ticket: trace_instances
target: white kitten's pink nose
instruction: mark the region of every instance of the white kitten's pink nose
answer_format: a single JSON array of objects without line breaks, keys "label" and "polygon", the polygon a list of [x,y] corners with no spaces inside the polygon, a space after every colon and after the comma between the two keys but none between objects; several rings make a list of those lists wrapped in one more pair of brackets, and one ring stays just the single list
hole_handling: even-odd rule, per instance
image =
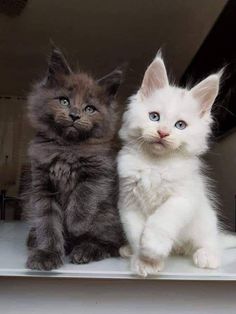
[{"label": "white kitten's pink nose", "polygon": [[161,130],[158,130],[158,133],[161,139],[162,138],[169,136],[169,133]]}]

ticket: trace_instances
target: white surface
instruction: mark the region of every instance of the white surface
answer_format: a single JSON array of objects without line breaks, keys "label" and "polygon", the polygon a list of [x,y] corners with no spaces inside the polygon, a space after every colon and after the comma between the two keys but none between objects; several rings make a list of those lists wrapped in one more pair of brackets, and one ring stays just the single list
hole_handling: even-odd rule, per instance
[{"label": "white surface", "polygon": [[[36,271],[32,271],[25,268],[25,264],[27,253],[25,245],[25,241],[28,229],[26,225],[21,223],[0,222],[0,276],[22,276],[45,277],[68,278],[81,278],[134,279],[139,279],[138,277],[133,275],[129,270],[129,266],[127,261],[120,258],[109,259],[84,265],[74,265],[67,262],[62,268],[48,272]],[[236,280],[236,249],[232,249],[230,250],[224,251],[223,264],[219,270],[205,270],[194,267],[190,258],[178,257],[170,257],[163,272],[161,272],[157,277],[148,277],[152,279],[179,280]]]}]

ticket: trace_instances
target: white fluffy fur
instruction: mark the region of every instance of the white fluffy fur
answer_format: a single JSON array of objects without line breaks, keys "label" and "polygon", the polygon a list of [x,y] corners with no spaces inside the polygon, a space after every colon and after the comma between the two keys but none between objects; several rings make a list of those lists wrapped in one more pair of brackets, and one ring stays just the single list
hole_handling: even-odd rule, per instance
[{"label": "white fluffy fur", "polygon": [[[131,256],[131,266],[133,271],[138,274],[144,276],[157,273],[163,269],[166,257],[172,252],[192,254],[193,260],[196,266],[204,268],[217,268],[220,264],[219,231],[217,217],[214,207],[214,201],[203,172],[199,156],[208,149],[207,141],[212,119],[210,110],[219,89],[220,74],[213,74],[190,90],[180,88],[169,85],[164,63],[159,54],[146,71],[141,88],[137,94],[131,97],[127,110],[124,114],[120,136],[125,143],[118,156],[118,168],[120,179],[120,190],[119,209],[121,218],[132,252],[127,248],[121,249],[121,256]],[[160,113],[160,121],[151,121],[148,114],[154,111]],[[176,129],[175,124],[179,120],[184,120],[188,126],[183,130]],[[161,140],[157,131],[162,131],[170,134]]]}]

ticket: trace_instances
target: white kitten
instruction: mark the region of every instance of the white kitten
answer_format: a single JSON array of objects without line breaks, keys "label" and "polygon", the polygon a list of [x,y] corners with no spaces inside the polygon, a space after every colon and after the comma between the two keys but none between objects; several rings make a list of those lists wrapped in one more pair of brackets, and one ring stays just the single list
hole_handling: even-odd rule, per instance
[{"label": "white kitten", "polygon": [[[131,255],[131,266],[133,271],[140,275],[156,274],[163,268],[165,258],[173,251],[192,254],[195,265],[202,268],[217,268],[220,264],[219,230],[217,217],[214,207],[214,198],[202,170],[202,162],[198,157],[208,149],[207,141],[212,120],[210,111],[219,89],[220,73],[211,75],[190,90],[170,86],[162,57],[158,54],[145,73],[141,88],[131,99],[127,110],[124,114],[120,137],[124,142],[124,146],[118,156],[118,168],[120,179],[120,191],[119,208],[121,218],[132,252],[127,248],[121,249],[121,254],[127,256]],[[236,245],[236,240],[231,238],[229,245]]]}]

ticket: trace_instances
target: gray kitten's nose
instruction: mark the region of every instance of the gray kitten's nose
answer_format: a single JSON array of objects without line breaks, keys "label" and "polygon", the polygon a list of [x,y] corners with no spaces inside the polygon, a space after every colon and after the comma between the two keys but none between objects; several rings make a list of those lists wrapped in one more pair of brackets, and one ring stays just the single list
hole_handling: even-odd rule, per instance
[{"label": "gray kitten's nose", "polygon": [[75,113],[73,113],[73,112],[69,114],[70,118],[74,121],[79,120],[77,119],[81,119],[80,118],[79,114]]}]

